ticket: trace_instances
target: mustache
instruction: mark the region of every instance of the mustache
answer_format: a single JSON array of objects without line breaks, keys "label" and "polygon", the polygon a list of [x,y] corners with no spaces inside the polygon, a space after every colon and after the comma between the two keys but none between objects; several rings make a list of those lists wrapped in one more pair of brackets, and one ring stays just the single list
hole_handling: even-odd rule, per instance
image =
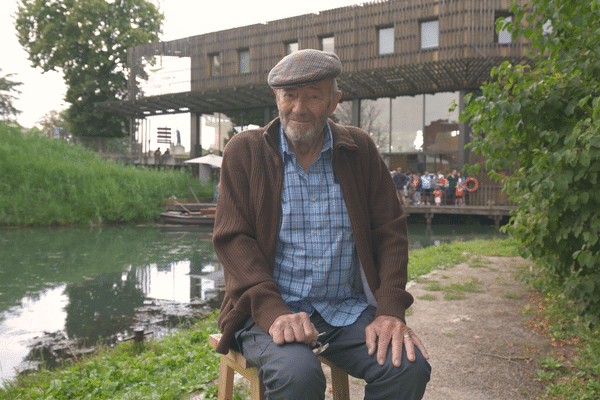
[{"label": "mustache", "polygon": [[287,115],[286,119],[289,121],[289,120],[293,120],[299,122],[312,122],[312,119],[309,117],[303,116],[305,117],[292,113]]}]

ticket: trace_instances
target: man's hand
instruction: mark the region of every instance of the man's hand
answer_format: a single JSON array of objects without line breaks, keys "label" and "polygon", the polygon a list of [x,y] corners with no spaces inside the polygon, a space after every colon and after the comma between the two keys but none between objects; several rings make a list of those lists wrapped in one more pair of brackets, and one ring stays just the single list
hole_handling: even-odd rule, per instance
[{"label": "man's hand", "polygon": [[391,341],[392,347],[392,351],[393,363],[396,367],[400,366],[402,359],[402,349],[404,344],[406,347],[407,357],[409,361],[415,361],[415,356],[414,345],[420,350],[425,359],[430,359],[422,343],[414,333],[399,319],[395,317],[382,315],[378,317],[370,324],[366,328],[366,343],[369,355],[374,355],[377,349],[377,359],[380,366],[385,363],[388,347]]},{"label": "man's hand", "polygon": [[304,312],[293,314],[285,314],[278,317],[272,324],[269,329],[269,334],[277,345],[282,345],[285,343],[291,343],[296,342],[303,343],[312,348],[316,346],[318,338],[318,332],[310,320],[308,314]]}]

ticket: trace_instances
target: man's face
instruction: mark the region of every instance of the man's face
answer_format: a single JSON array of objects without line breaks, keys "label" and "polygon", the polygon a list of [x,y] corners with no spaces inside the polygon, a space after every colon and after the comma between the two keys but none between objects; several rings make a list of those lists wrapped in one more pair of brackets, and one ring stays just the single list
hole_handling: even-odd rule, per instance
[{"label": "man's face", "polygon": [[295,143],[300,142],[311,144],[321,134],[329,116],[334,112],[341,97],[341,92],[337,92],[331,97],[332,79],[326,79],[308,85],[296,87],[275,90],[278,109],[281,122],[285,133],[289,140]]}]

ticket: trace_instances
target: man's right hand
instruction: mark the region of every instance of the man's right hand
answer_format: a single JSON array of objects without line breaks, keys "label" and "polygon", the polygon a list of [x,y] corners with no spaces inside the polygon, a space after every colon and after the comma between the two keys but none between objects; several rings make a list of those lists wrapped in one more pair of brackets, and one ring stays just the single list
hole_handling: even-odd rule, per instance
[{"label": "man's right hand", "polygon": [[277,345],[282,345],[286,343],[291,343],[296,342],[303,343],[312,348],[316,346],[318,338],[318,332],[310,320],[308,314],[304,312],[293,314],[285,314],[278,317],[272,324],[269,329],[269,334]]}]

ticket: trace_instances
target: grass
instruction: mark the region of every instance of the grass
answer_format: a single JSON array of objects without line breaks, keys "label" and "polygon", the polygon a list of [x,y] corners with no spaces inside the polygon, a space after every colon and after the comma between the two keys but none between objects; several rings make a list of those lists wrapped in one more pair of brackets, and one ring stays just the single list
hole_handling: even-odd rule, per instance
[{"label": "grass", "polygon": [[579,316],[576,311],[576,307],[557,290],[546,294],[538,293],[535,299],[536,307],[528,307],[526,312],[534,317],[530,323],[530,328],[544,335],[549,337],[554,349],[554,353],[539,360],[538,378],[546,385],[546,392],[537,400],[555,400],[570,399],[591,400],[600,399],[600,327],[597,322]]},{"label": "grass", "polygon": [[441,270],[449,268],[456,264],[470,260],[472,256],[476,255],[485,256],[511,257],[516,255],[516,245],[511,239],[496,239],[492,240],[457,241],[450,244],[443,244],[439,246],[425,248],[410,252],[409,256],[408,273],[408,279],[413,280],[434,270]]},{"label": "grass", "polygon": [[119,223],[137,223],[157,220],[162,209],[162,200],[171,196],[189,197],[190,185],[199,197],[212,197],[212,186],[207,184],[202,185],[186,171],[164,170],[159,171],[142,167],[131,166],[103,160],[93,152],[82,147],[39,135],[35,129],[27,130],[0,122],[0,174],[3,178],[0,184],[0,226],[26,226]]}]

